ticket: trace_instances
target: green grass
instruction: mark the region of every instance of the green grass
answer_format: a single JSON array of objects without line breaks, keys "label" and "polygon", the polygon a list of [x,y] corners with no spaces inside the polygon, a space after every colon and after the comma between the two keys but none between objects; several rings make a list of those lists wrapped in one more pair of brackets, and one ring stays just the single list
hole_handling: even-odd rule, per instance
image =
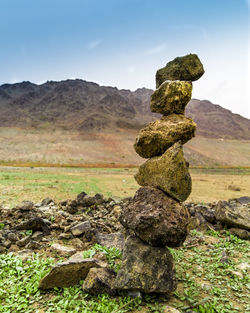
[{"label": "green grass", "polygon": [[[39,168],[16,168],[0,167],[0,202],[10,206],[15,205],[24,200],[28,200],[38,202],[47,197],[50,197],[56,201],[61,201],[69,198],[73,199],[78,194],[83,191],[87,192],[90,196],[96,193],[101,193],[108,197],[113,197],[118,199],[133,196],[135,192],[139,187],[133,177],[138,169],[118,168]],[[188,201],[199,202],[209,202],[228,199],[242,196],[249,195],[250,185],[250,169],[234,168],[236,169],[192,169],[190,170],[193,181],[193,190]],[[240,191],[229,190],[229,185],[235,185],[239,187]]]},{"label": "green grass", "polygon": [[[196,308],[196,312],[203,312],[207,313],[212,312],[227,313],[246,312],[250,312],[249,302],[250,280],[247,270],[242,272],[236,268],[240,263],[249,262],[249,242],[240,239],[232,235],[222,236],[218,233],[214,232],[208,232],[208,235],[212,235],[219,240],[210,249],[205,245],[194,247],[188,249],[184,247],[180,249],[171,249],[176,264],[176,268],[179,284],[173,302],[176,306],[184,311],[189,308]],[[224,263],[220,262],[223,250],[228,256],[228,262]],[[194,236],[203,236],[198,232],[194,231]]]},{"label": "green grass", "polygon": [[[183,312],[190,310],[202,313],[250,313],[249,301],[250,281],[247,270],[240,270],[237,266],[242,263],[249,262],[249,243],[229,234],[223,235],[210,230],[206,235],[204,243],[193,247],[184,247],[176,249],[170,249],[175,261],[178,283],[176,292],[168,299],[160,298],[150,295],[144,295],[142,299],[132,299],[126,296],[112,297],[105,295],[99,295],[95,297],[84,294],[81,288],[82,282],[71,288],[57,288],[47,291],[42,291],[38,289],[39,280],[48,272],[55,261],[51,258],[45,258],[45,256],[33,254],[28,260],[24,261],[10,253],[0,255],[0,312],[9,313],[17,312],[24,313],[32,312],[37,313],[52,312],[57,313],[72,312],[99,313],[148,312],[163,313],[166,304],[176,308]],[[97,251],[104,252],[111,266],[115,264],[115,260],[120,259],[121,255],[119,249],[113,250],[97,245],[85,252],[90,256]],[[205,236],[197,231],[191,232],[194,240]],[[224,263],[220,261],[223,250],[228,256],[228,262]],[[214,243],[211,247],[208,244],[212,239]]]},{"label": "green grass", "polygon": [[90,258],[94,256],[97,251],[99,251],[103,253],[105,255],[110,268],[114,270],[117,273],[120,267],[120,263],[119,260],[121,260],[122,256],[122,255],[121,251],[117,248],[113,247],[114,248],[109,248],[101,245],[99,244],[95,244],[92,248],[83,252],[83,257],[86,258]]},{"label": "green grass", "polygon": [[25,262],[16,256],[9,254],[7,255],[0,255],[0,312],[7,313],[36,313],[45,312],[63,313],[70,312],[75,313],[79,312],[84,313],[123,313],[139,306],[141,301],[138,299],[132,299],[129,297],[124,297],[112,298],[107,295],[100,295],[96,297],[91,297],[83,293],[81,288],[81,284],[68,288],[54,288],[53,290],[45,292],[38,289],[39,280],[49,271],[53,263],[53,259],[42,258],[42,256],[34,255]]}]

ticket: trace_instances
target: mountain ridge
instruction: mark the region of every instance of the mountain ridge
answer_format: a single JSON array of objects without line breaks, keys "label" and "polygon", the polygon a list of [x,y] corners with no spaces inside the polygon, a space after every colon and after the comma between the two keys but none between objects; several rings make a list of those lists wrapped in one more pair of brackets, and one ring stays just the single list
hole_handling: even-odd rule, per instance
[{"label": "mountain ridge", "polygon": [[[159,117],[161,115],[151,113],[149,108],[150,98],[153,91],[144,87],[131,91],[128,89],[118,89],[117,87],[101,86],[96,83],[78,79],[69,79],[61,81],[48,81],[40,85],[35,84],[27,81],[13,84],[4,84],[0,86],[0,120],[1,126],[8,127],[22,127],[27,128],[32,127],[37,128],[42,127],[46,124],[56,128],[71,129],[77,129],[80,131],[91,131],[89,130],[101,131],[119,129],[138,129],[149,122]],[[194,119],[197,124],[197,134],[209,138],[245,139],[250,140],[250,120],[221,107],[207,100],[192,99],[186,109],[186,115]]]}]

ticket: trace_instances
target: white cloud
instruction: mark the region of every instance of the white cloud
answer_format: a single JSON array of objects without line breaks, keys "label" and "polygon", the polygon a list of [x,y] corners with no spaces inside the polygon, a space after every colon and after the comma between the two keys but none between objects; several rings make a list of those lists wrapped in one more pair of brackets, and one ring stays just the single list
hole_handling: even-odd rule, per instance
[{"label": "white cloud", "polygon": [[88,47],[88,50],[92,50],[99,46],[103,41],[104,40],[96,40],[91,42],[90,42],[87,47]]},{"label": "white cloud", "polygon": [[166,48],[166,44],[161,44],[159,45],[158,45],[146,51],[146,54],[151,55],[159,53],[165,50]]}]

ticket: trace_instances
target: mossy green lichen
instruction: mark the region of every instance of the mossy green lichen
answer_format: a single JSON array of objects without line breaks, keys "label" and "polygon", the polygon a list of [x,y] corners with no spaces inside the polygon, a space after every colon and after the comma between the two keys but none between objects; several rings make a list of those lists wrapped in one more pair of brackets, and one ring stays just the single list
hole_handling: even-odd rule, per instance
[{"label": "mossy green lichen", "polygon": [[194,137],[196,126],[195,122],[191,119],[187,118],[183,115],[179,114],[172,114],[168,116],[164,116],[159,120],[150,123],[142,129],[140,131],[134,145],[135,150],[141,157],[145,158],[149,158],[161,155],[176,142],[179,141],[183,144],[190,140],[193,136]]},{"label": "mossy green lichen", "polygon": [[156,74],[156,88],[157,88],[166,80],[175,80],[194,81],[199,79],[204,73],[205,72],[202,64],[199,58],[196,54],[189,54],[187,55],[182,57],[178,57],[171,61],[167,63],[165,67],[158,70]]},{"label": "mossy green lichen", "polygon": [[184,114],[185,108],[187,104],[191,99],[192,91],[192,82],[185,81],[181,81],[166,81],[152,94],[150,107],[152,112],[159,113],[164,115],[168,115],[174,113],[180,114]]},{"label": "mossy green lichen", "polygon": [[151,186],[160,189],[173,198],[181,202],[186,200],[190,194],[192,189],[192,184],[191,177],[189,173],[187,163],[184,158],[182,146],[180,142],[176,143],[170,148],[160,157],[154,157],[148,160],[143,164],[139,167],[139,171],[135,176],[137,183],[141,186]]}]

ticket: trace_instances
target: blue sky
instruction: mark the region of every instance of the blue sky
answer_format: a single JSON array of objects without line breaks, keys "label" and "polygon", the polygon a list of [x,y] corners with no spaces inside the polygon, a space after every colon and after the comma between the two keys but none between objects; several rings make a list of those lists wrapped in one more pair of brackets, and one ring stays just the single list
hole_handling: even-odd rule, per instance
[{"label": "blue sky", "polygon": [[27,80],[37,83],[42,83],[48,80],[59,80],[71,78],[80,78],[105,85],[134,90],[139,87],[155,88],[155,71],[173,58],[190,53],[197,53],[204,65],[206,73],[200,80],[194,83],[193,97],[209,100],[242,115],[250,118],[250,101],[248,88],[250,80],[249,73],[249,20],[250,2],[245,0],[54,0],[0,0],[0,84],[17,82]]}]

